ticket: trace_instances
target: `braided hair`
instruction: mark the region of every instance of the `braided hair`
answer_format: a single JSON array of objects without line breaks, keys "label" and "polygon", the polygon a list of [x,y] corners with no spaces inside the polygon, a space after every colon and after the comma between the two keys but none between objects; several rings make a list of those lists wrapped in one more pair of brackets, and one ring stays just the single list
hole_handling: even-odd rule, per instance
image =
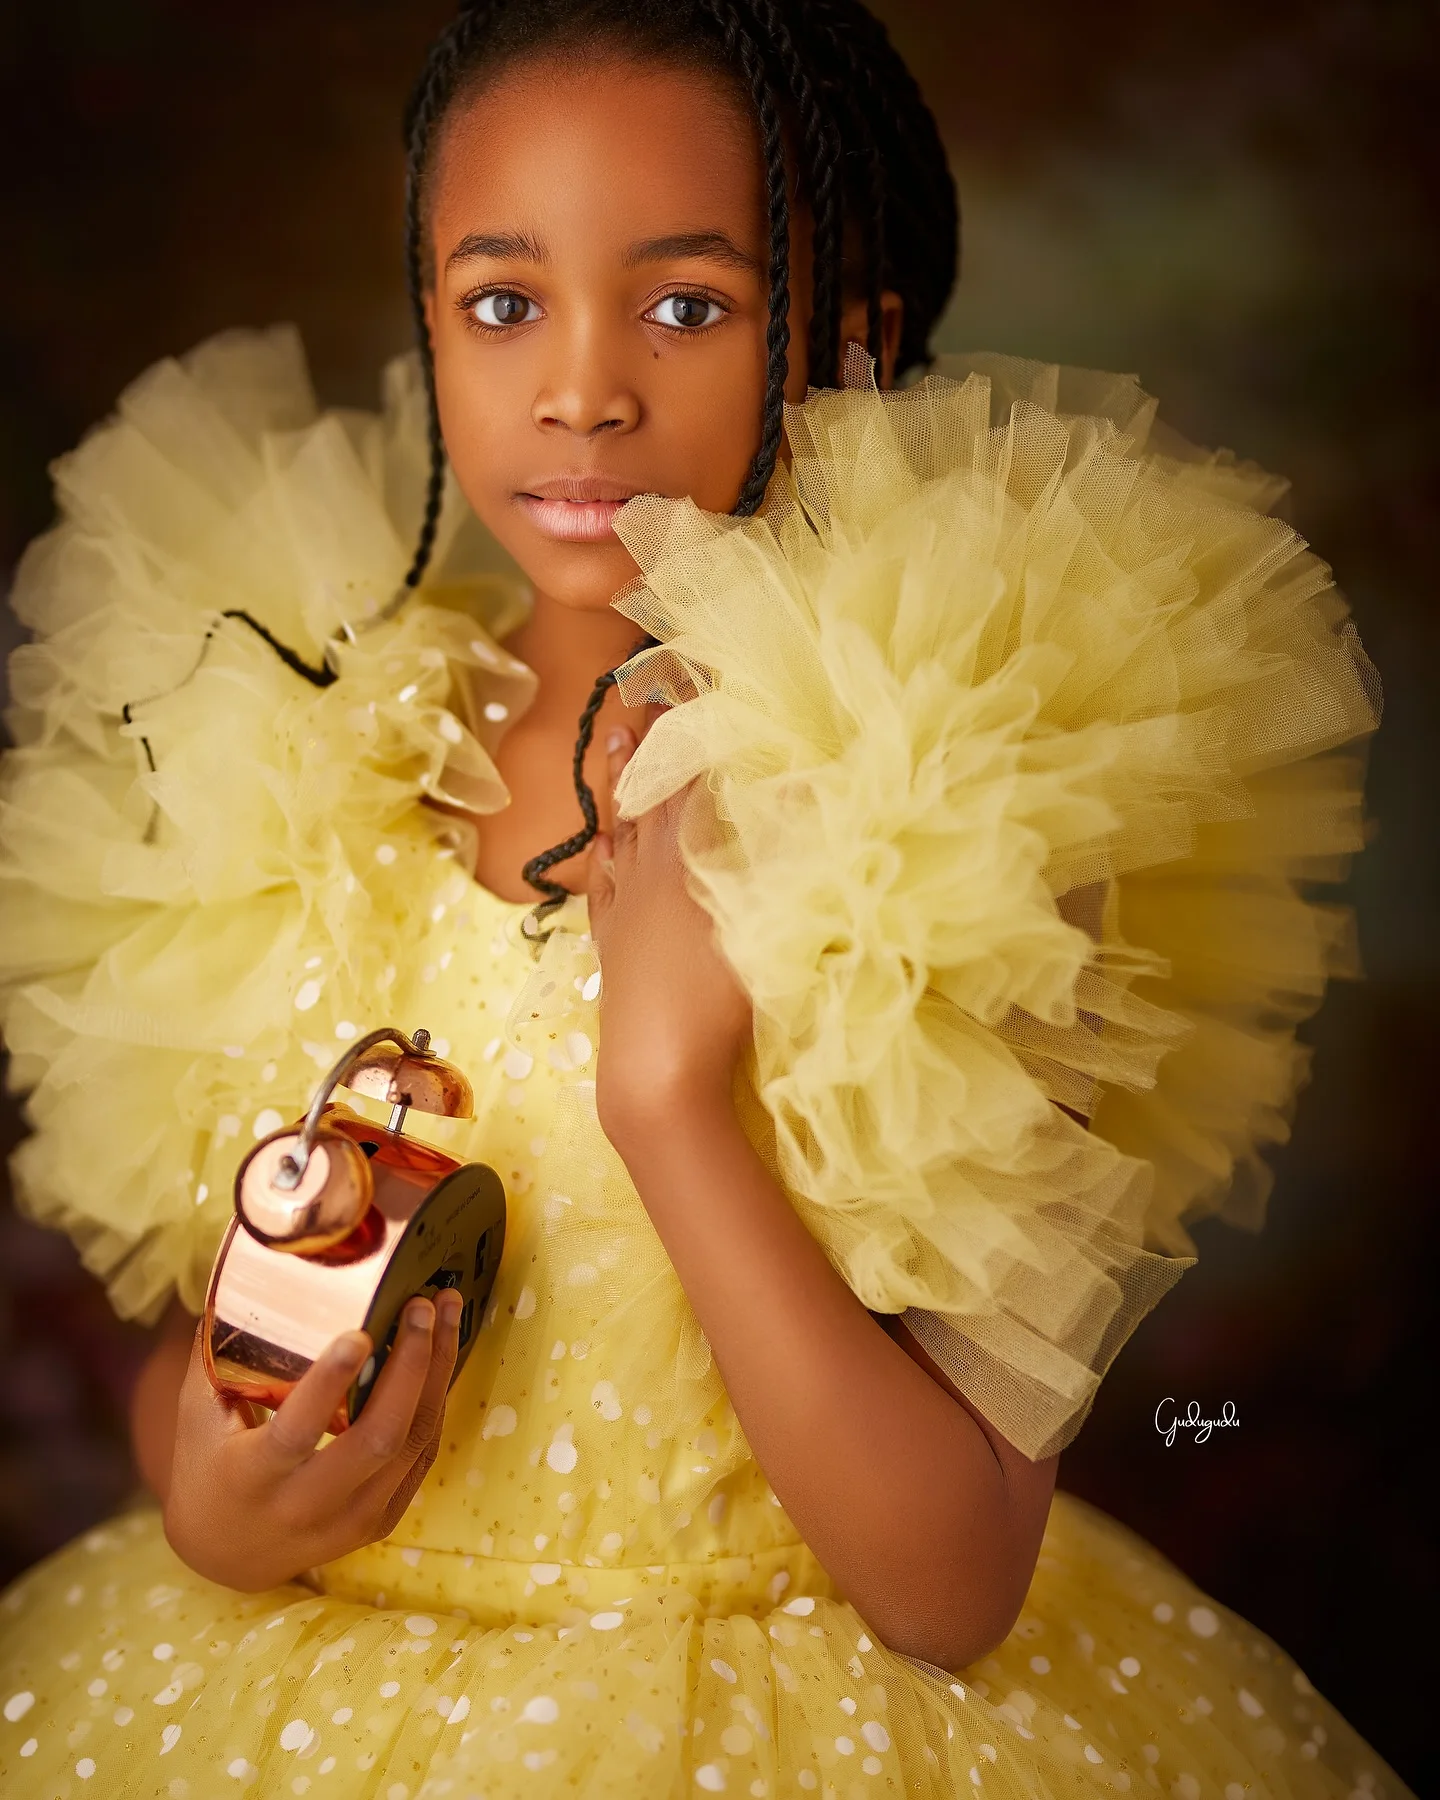
[{"label": "braided hair", "polygon": [[[839,366],[841,316],[848,292],[866,295],[868,350],[878,361],[882,347],[881,295],[888,286],[902,296],[903,318],[896,374],[929,362],[928,338],[953,289],[959,257],[959,204],[935,120],[881,23],[857,0],[463,0],[459,12],[433,43],[403,115],[407,156],[405,222],[408,288],[418,337],[427,407],[429,469],[421,529],[402,592],[419,587],[433,553],[446,469],[425,300],[432,277],[428,243],[428,193],[439,129],[450,109],[506,67],[545,51],[612,51],[625,57],[705,70],[725,81],[745,99],[758,125],[768,214],[768,305],[766,381],[757,447],[734,512],[745,517],[760,509],[781,445],[790,332],[790,156],[798,193],[813,221],[813,296],[805,366],[810,387],[835,386]],[[569,895],[545,870],[586,848],[599,828],[594,796],[582,773],[596,714],[618,671],[598,676],[579,722],[572,772],[584,828],[526,862],[523,877],[544,896],[530,917],[536,924]],[[846,255],[849,226],[859,238],[859,271]]]}]

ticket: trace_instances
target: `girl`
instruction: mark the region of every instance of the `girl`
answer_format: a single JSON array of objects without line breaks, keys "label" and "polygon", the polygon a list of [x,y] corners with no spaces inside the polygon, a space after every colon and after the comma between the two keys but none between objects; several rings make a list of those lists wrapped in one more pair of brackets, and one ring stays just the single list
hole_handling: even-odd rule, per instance
[{"label": "girl", "polygon": [[[851,0],[499,0],[465,9],[433,49],[408,114],[410,274],[422,355],[391,371],[383,417],[316,413],[292,334],[230,335],[149,373],[58,473],[65,522],[26,558],[16,604],[38,639],[13,665],[23,741],[8,763],[7,1033],[37,1128],[16,1162],[26,1208],[74,1233],[123,1313],[166,1323],[134,1401],[137,1458],[161,1505],[125,1513],[24,1576],[2,1600],[6,1795],[366,1794],[933,1794],[1404,1795],[1398,1779],[1276,1647],[1108,1518],[1054,1490],[1055,1469],[1116,1349],[1194,1255],[1180,1218],[1256,1207],[1300,1072],[1293,1029],[1348,960],[1342,919],[1298,891],[1359,844],[1357,741],[1374,722],[1364,659],[1320,565],[1262,511],[1278,489],[1256,470],[1149,445],[1150,407],[1131,383],[1001,363],[909,388],[955,274],[955,198],[933,123],[878,24]],[[269,1418],[208,1388],[195,1325],[242,1143],[293,1116],[340,1044],[384,1018],[424,1025],[477,1080],[476,1123],[450,1137],[506,1181],[510,1232],[492,1306],[456,1384],[457,1308],[420,1301],[355,1428],[328,1440],[323,1426],[374,1346],[340,1338]]]}]

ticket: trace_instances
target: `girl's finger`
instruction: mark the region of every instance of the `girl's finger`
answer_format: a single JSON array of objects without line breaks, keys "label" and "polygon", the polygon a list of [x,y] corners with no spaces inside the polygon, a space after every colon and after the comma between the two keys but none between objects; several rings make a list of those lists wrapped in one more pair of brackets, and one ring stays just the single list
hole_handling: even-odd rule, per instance
[{"label": "girl's finger", "polygon": [[348,1390],[374,1347],[364,1331],[351,1331],[335,1339],[313,1363],[256,1436],[256,1458],[276,1475],[288,1473],[312,1456],[321,1435],[329,1430]]},{"label": "girl's finger", "polygon": [[621,773],[638,747],[635,736],[628,726],[615,726],[608,735],[606,742],[612,798],[612,858],[617,861],[626,856],[632,847],[635,833],[635,821],[619,816],[613,805],[613,794]]},{"label": "girl's finger", "polygon": [[654,874],[663,868],[668,874],[680,870],[683,861],[679,849],[679,827],[697,777],[683,787],[652,806],[632,823],[633,843],[628,848]]},{"label": "girl's finger", "polygon": [[412,1416],[409,1432],[399,1452],[384,1465],[366,1476],[348,1495],[347,1503],[372,1516],[385,1509],[416,1463],[432,1448],[442,1427],[450,1379],[458,1351],[458,1333],[462,1304],[457,1293],[447,1291],[438,1296],[431,1359]]},{"label": "girl's finger", "polygon": [[422,1396],[433,1390],[436,1364],[444,1362],[441,1392],[454,1360],[455,1326],[436,1328],[436,1309],[428,1299],[419,1296],[407,1303],[393,1348],[357,1421],[314,1459],[305,1473],[316,1505],[334,1506],[394,1462],[403,1470],[422,1446],[431,1427],[428,1415],[420,1415]]},{"label": "girl's finger", "polygon": [[610,784],[612,789],[636,745],[634,734],[628,726],[618,725],[611,728],[606,737],[606,747]]},{"label": "girl's finger", "polygon": [[193,1446],[213,1446],[232,1438],[241,1438],[260,1427],[260,1422],[253,1407],[243,1399],[217,1392],[205,1369],[201,1338],[205,1327],[203,1319],[197,1323],[189,1360],[178,1398],[177,1411],[177,1440]]},{"label": "girl's finger", "polygon": [[653,827],[657,839],[664,842],[669,849],[678,853],[678,841],[680,824],[694,785],[693,781],[670,795],[659,805],[652,809]]},{"label": "girl's finger", "polygon": [[589,847],[586,866],[586,892],[592,931],[599,928],[614,895],[615,875],[613,856],[613,843],[608,833],[598,830]]},{"label": "girl's finger", "polygon": [[438,1436],[401,1472],[397,1482],[394,1465],[379,1471],[351,1495],[332,1517],[342,1541],[352,1544],[359,1539],[370,1542],[389,1536],[398,1524],[433,1464],[438,1448]]},{"label": "girl's finger", "polygon": [[442,1291],[436,1298],[431,1360],[414,1414],[407,1451],[413,1458],[432,1440],[442,1417],[450,1379],[458,1352],[459,1319],[464,1306],[460,1295],[452,1289]]},{"label": "girl's finger", "polygon": [[379,1535],[389,1536],[398,1524],[433,1466],[439,1447],[439,1432],[443,1430],[444,1410],[442,1406],[437,1433],[404,1472],[398,1483],[388,1495],[364,1496],[360,1507],[374,1507],[367,1516],[379,1519]]}]

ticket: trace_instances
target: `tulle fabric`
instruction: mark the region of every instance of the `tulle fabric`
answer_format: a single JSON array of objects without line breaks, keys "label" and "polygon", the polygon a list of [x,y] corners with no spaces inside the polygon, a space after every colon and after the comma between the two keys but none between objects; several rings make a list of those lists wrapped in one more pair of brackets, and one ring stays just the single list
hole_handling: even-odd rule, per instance
[{"label": "tulle fabric", "polygon": [[1030,1597],[1010,1639],[974,1668],[951,1674],[890,1655],[843,1603],[806,1594],[774,1608],[711,1613],[688,1591],[673,1606],[568,1607],[565,1621],[497,1622],[438,1601],[422,1561],[382,1604],[313,1594],[299,1583],[249,1596],[197,1579],[174,1558],[150,1507],[117,1516],[34,1569],[0,1600],[0,1777],[13,1800],[205,1800],[213,1794],[344,1796],[362,1800],[528,1800],[565,1794],[588,1800],[679,1800],[716,1793],[758,1799],[1067,1800],[1076,1795],[1161,1795],[1186,1800],[1415,1800],[1415,1796],[1274,1641],[1204,1594],[1134,1534],[1073,1496],[1057,1492]]},{"label": "tulle fabric", "polygon": [[1116,1350],[1196,1255],[1185,1222],[1210,1213],[1258,1229],[1272,1178],[1261,1151],[1284,1139],[1309,1056],[1294,1034],[1333,976],[1358,974],[1350,911],[1310,896],[1311,881],[1338,878],[1363,840],[1361,742],[1377,721],[1378,683],[1326,568],[1268,509],[1285,485],[1256,468],[1157,433],[1152,402],[1131,379],[988,357],[883,395],[852,360],[851,390],[815,395],[785,418],[793,458],[758,519],[742,522],[655,497],[631,502],[615,527],[645,574],[616,604],[660,640],[619,673],[626,700],[670,703],[626,767],[616,800],[633,817],[703,775],[683,829],[690,878],[756,1008],[753,1123],[809,1226],[868,1307],[900,1313],[970,1398],[1033,1458],[1071,1441]]},{"label": "tulle fabric", "polygon": [[[472,1354],[450,1395],[439,1455],[394,1533],[263,1594],[240,1594],[200,1578],[171,1552],[153,1504],[129,1508],[26,1573],[0,1597],[0,1789],[8,1800],[202,1800],[224,1793],[376,1800],[678,1799],[716,1793],[762,1800],[983,1796],[1025,1800],[1150,1793],[1186,1800],[1407,1800],[1405,1785],[1276,1643],[1205,1594],[1134,1534],[1063,1491],[1055,1495],[1035,1573],[1014,1630],[992,1655],[951,1673],[891,1652],[837,1593],[757,1468],[679,1283],[618,1158],[594,1128],[594,1042],[537,1007],[546,983],[518,929],[524,909],[475,891],[435,925],[396,993],[402,1017],[425,1016],[476,1077],[476,1122],[449,1125],[452,1147],[502,1170],[509,1200],[507,1251]],[[586,964],[584,901],[566,906],[553,928],[577,974]],[[445,963],[445,982],[424,980],[430,957]]]},{"label": "tulle fabric", "polygon": [[[53,468],[62,522],[28,549],[13,584],[13,609],[36,636],[10,658],[12,749],[0,770],[0,1019],[34,1130],[12,1162],[18,1204],[34,1220],[69,1231],[122,1316],[153,1322],[173,1292],[195,1313],[230,1210],[233,1170],[244,1145],[302,1109],[306,1090],[357,1030],[368,1029],[441,909],[469,886],[452,856],[465,831],[422,800],[489,812],[509,802],[490,752],[534,694],[535,675],[495,643],[526,615],[529,597],[453,490],[443,515],[435,585],[391,625],[335,637],[390,601],[404,573],[424,476],[424,400],[409,362],[391,366],[382,415],[317,411],[297,333],[228,333],[145,373],[122,395],[116,414]],[[328,639],[338,680],[319,688],[284,664],[242,610],[319,671]]]},{"label": "tulle fabric", "polygon": [[[756,1010],[755,1053],[738,1097],[750,1133],[856,1292],[874,1309],[901,1313],[952,1378],[1031,1457],[1070,1442],[1119,1346],[1195,1256],[1183,1221],[1207,1210],[1256,1227],[1306,1058],[1294,1027],[1355,961],[1348,914],[1303,892],[1307,878],[1338,875],[1361,839],[1358,739],[1373,722],[1373,677],[1323,565],[1263,510],[1283,484],[1231,459],[1154,448],[1153,405],[1129,379],[991,360],[961,381],[940,375],[898,396],[860,387],[790,410],[791,465],[756,522],[706,516],[686,502],[632,501],[618,523],[647,580],[616,603],[666,641],[621,673],[626,697],[676,700],[629,764],[619,798],[631,814],[703,771],[723,821],[718,841],[688,827],[685,856]],[[0,793],[3,1024],[35,1129],[14,1165],[21,1207],[71,1232],[123,1315],[154,1319],[172,1288],[195,1310],[228,1209],[230,1163],[392,995],[396,974],[463,890],[468,828],[422,801],[488,812],[509,801],[490,752],[534,693],[534,673],[499,648],[529,598],[456,492],[447,494],[433,584],[390,623],[355,631],[396,592],[424,482],[423,404],[412,360],[391,367],[382,414],[317,412],[295,334],[227,334],[133,383],[113,418],[55,468],[63,521],[23,559],[14,604],[37,638],[12,659],[13,736]],[[570,979],[544,1001],[560,1034],[588,1029]],[[288,668],[256,627],[286,644],[330,686]]]},{"label": "tulle fabric", "polygon": [[[8,1800],[207,1800],[220,1792],[394,1800],[518,1796],[996,1796],[1003,1800],[1152,1791],[1186,1800],[1404,1800],[1405,1786],[1281,1650],[1104,1515],[1058,1493],[1024,1611],[1006,1643],[972,1669],[945,1673],[889,1651],[837,1593],[757,1468],[685,1295],[594,1109],[599,976],[583,897],[560,909],[538,961],[520,929],[525,910],[476,886],[467,831],[430,800],[490,811],[509,802],[491,752],[534,693],[534,674],[499,647],[528,602],[451,492],[436,584],[391,623],[343,634],[395,591],[420,505],[426,450],[414,362],[391,369],[382,415],[317,413],[293,332],[226,335],[140,379],[112,419],[56,469],[63,520],[26,558],[15,597],[36,639],[13,663],[15,751],[4,760],[0,836],[4,1025],[35,1129],[17,1161],[19,1199],[31,1216],[72,1231],[122,1313],[153,1318],[173,1292],[196,1311],[245,1146],[304,1107],[316,1074],[356,1032],[384,1019],[426,1028],[475,1081],[475,1121],[425,1121],[422,1134],[495,1167],[507,1186],[507,1250],[470,1359],[450,1395],[441,1451],[395,1533],[266,1594],[243,1595],[202,1580],[172,1554],[152,1505],[125,1511],[26,1573],[0,1598],[0,1789]],[[1134,1201],[1093,1202],[1113,1166],[1128,1181],[1136,1150],[1076,1129],[1019,1141],[1015,1167],[1073,1158],[1071,1235],[990,1181],[1016,1120],[1046,1120],[1067,1063],[1022,1035],[977,977],[947,1038],[993,1145],[968,1175],[1005,1254],[1048,1268],[1057,1236],[1090,1262],[1101,1226]],[[947,937],[925,890],[883,913],[900,955],[973,944],[979,905],[995,905],[993,969],[1012,971],[1040,1029],[1043,999],[1088,972],[1084,943],[1052,918],[1046,844],[1077,833],[1073,794],[1104,810],[1071,760],[1080,731],[1056,731],[1052,805],[1030,812],[1037,758],[1021,731],[993,800],[992,838],[1011,817],[1054,822],[1014,832],[1029,885],[986,879]],[[795,705],[755,739],[765,756],[782,728],[808,780],[784,820],[822,850],[811,816],[827,757],[853,757],[853,738],[818,732],[836,704],[812,669],[797,607]],[[923,1150],[936,1142],[934,1057],[906,1058],[907,1013],[875,974],[888,1011],[853,992],[890,1095]],[[917,1235],[896,1119],[834,1102],[855,1128],[834,1145],[888,1171],[893,1246]],[[874,629],[895,585],[847,584],[862,670],[905,648],[900,633]],[[959,1219],[926,1266],[957,1294],[998,1266]],[[1233,1099],[1203,1063],[1171,1102],[1199,1121],[1233,1121]],[[751,677],[771,675],[760,610],[730,587]],[[862,843],[874,834],[871,789],[842,781],[828,791]],[[328,649],[337,679],[321,688],[280,660],[241,609],[318,670]],[[935,598],[925,548],[945,509],[894,549],[916,557],[916,609]],[[944,665],[915,681],[916,718],[949,717],[923,698],[956,685]],[[813,1014],[813,966],[796,958],[796,1029]],[[833,1205],[802,1197],[808,1219],[834,1252]],[[898,766],[885,713],[876,714],[877,776]],[[931,819],[941,859],[954,849],[943,807]],[[778,1003],[735,943],[765,1011]],[[854,1041],[842,1030],[832,1066],[850,1072]],[[1123,1282],[1134,1242],[1119,1232],[1115,1263]],[[760,538],[756,578],[778,591]],[[757,1138],[771,1116],[751,1092]],[[1305,937],[1294,966],[1314,980]]]}]

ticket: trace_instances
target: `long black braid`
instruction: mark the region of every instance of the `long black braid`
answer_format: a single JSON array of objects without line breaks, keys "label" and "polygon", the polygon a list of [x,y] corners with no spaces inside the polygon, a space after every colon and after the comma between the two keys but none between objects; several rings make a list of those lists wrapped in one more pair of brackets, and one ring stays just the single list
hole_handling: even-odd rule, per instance
[{"label": "long black braid", "polygon": [[[807,344],[809,385],[833,385],[838,375],[841,317],[847,288],[846,221],[857,225],[870,354],[881,355],[883,290],[898,290],[904,310],[896,374],[929,361],[928,337],[955,284],[959,247],[957,197],[935,121],[881,23],[856,0],[469,0],[433,44],[405,111],[407,170],[405,223],[408,286],[421,354],[427,409],[430,466],[421,529],[404,588],[418,587],[432,557],[444,488],[445,463],[425,302],[430,277],[426,199],[437,129],[461,93],[505,65],[550,48],[611,49],[627,56],[706,68],[743,87],[757,118],[770,228],[766,382],[758,445],[734,512],[745,517],[758,511],[779,457],[789,360],[790,226],[786,126],[798,127],[797,190],[810,211],[813,233],[813,305]],[[597,713],[617,674],[613,669],[598,676],[580,719],[572,772],[584,826],[575,835],[526,861],[523,877],[544,896],[530,917],[537,924],[569,894],[544,871],[585,849],[599,828],[595,799],[582,771]]]},{"label": "long black braid", "polygon": [[770,289],[767,329],[767,374],[760,442],[734,511],[741,516],[751,516],[761,505],[777,460],[783,426],[784,387],[788,370],[789,322],[790,218],[781,116],[760,45],[744,25],[732,0],[698,0],[699,8],[722,28],[726,51],[738,60],[750,87],[760,127],[769,223],[768,261]]},{"label": "long black braid", "polygon": [[[831,81],[847,96],[862,137],[868,131],[879,169],[859,218],[875,232],[876,261],[866,274],[901,293],[905,303],[896,370],[899,374],[929,361],[929,337],[953,290],[960,264],[960,218],[958,196],[937,124],[911,71],[896,53],[883,24],[854,0],[811,0],[816,17],[828,28],[817,39],[818,54],[831,59]],[[872,287],[872,309],[879,304]]]},{"label": "long black braid", "polygon": [[[434,553],[447,470],[425,305],[429,277],[426,188],[438,127],[467,86],[513,61],[549,49],[601,49],[717,73],[746,94],[758,123],[770,227],[766,381],[757,449],[734,511],[744,517],[759,510],[779,456],[788,370],[790,271],[787,123],[798,130],[796,184],[813,224],[813,274],[807,369],[810,386],[832,385],[838,373],[840,320],[847,292],[863,292],[867,309],[867,347],[878,361],[882,351],[882,293],[893,288],[904,302],[896,375],[929,362],[929,336],[948,299],[958,272],[959,220],[956,192],[934,118],[880,22],[857,0],[462,0],[461,10],[434,42],[404,114],[407,161],[405,224],[407,283],[419,342],[426,405],[429,465],[420,531],[400,592],[377,618],[387,617],[421,584]],[[596,715],[618,671],[601,673],[580,716],[573,777],[583,829],[524,864],[524,878],[545,896],[532,917],[537,921],[569,896],[544,871],[587,847],[599,826],[594,796],[582,773]],[[336,678],[329,659],[313,669],[248,613],[237,612],[299,676],[321,688]],[[858,276],[846,239],[847,223],[859,227]]]},{"label": "long black braid", "polygon": [[[838,358],[841,291],[841,209],[838,180],[841,149],[833,123],[819,105],[811,75],[797,50],[780,7],[771,0],[750,0],[757,18],[785,72],[788,89],[800,118],[814,232],[812,317],[810,330],[808,368],[813,372],[825,372],[825,380],[812,383],[825,386],[833,376]],[[773,169],[771,144],[762,109],[762,147],[768,171]]]}]

